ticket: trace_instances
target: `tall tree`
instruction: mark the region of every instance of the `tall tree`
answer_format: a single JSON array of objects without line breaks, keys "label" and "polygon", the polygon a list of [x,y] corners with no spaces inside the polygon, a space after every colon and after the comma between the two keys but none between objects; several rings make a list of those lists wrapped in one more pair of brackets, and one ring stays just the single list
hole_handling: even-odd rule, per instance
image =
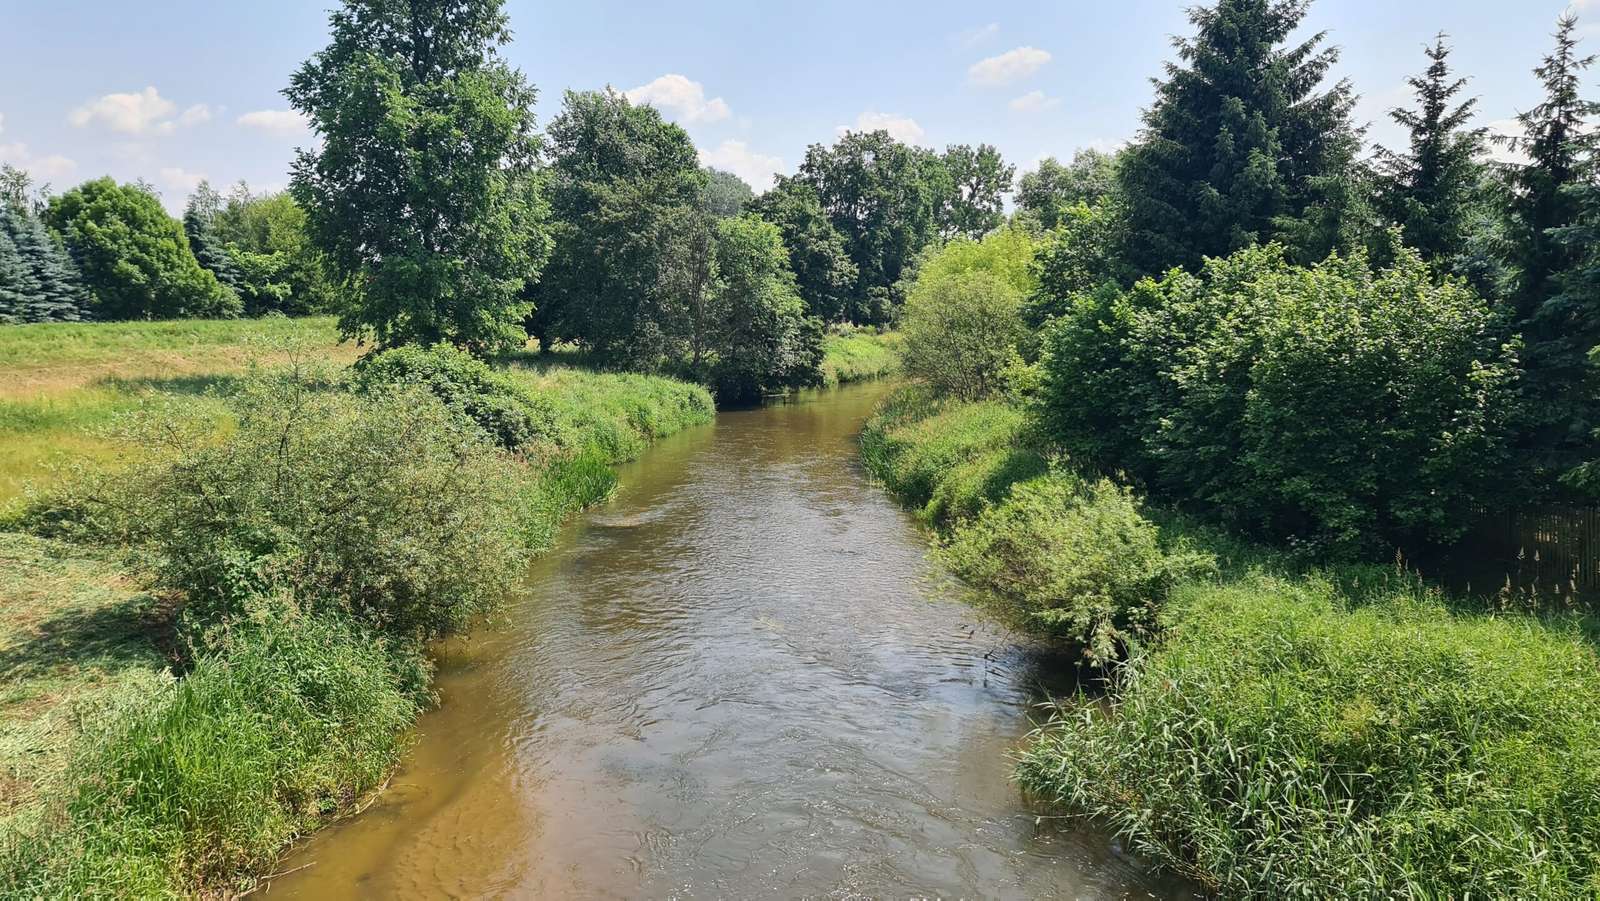
[{"label": "tall tree", "polygon": [[1220,0],[1213,6],[1189,10],[1196,35],[1173,40],[1179,61],[1167,65],[1138,142],[1127,150],[1117,172],[1131,223],[1128,258],[1142,272],[1156,272],[1174,266],[1196,269],[1204,256],[1220,257],[1242,247],[1287,233],[1327,234],[1327,227],[1309,228],[1301,224],[1308,211],[1328,200],[1359,149],[1360,137],[1349,120],[1355,97],[1347,81],[1322,91],[1322,84],[1339,55],[1320,32],[1291,47],[1286,43],[1304,19],[1310,0]]},{"label": "tall tree", "polygon": [[1581,213],[1581,195],[1572,189],[1591,176],[1597,138],[1586,124],[1600,106],[1583,98],[1581,81],[1595,57],[1578,55],[1577,17],[1567,14],[1559,20],[1555,48],[1534,71],[1545,88],[1544,101],[1517,117],[1520,134],[1502,141],[1526,158],[1525,162],[1510,165],[1507,172],[1509,260],[1515,316],[1529,344],[1532,365],[1537,369],[1541,345],[1555,336],[1556,322],[1540,318],[1540,306],[1558,290],[1557,280],[1578,262],[1580,248],[1559,238],[1556,230],[1575,225]]},{"label": "tall tree", "polygon": [[704,200],[706,208],[717,220],[739,216],[755,197],[753,189],[737,175],[708,166],[705,170],[707,181]]},{"label": "tall tree", "polygon": [[53,321],[77,321],[88,315],[89,297],[83,286],[77,266],[60,242],[37,216],[25,209],[19,210],[8,205],[0,205],[0,239],[8,244],[20,271],[7,279],[15,295],[10,314],[14,321],[32,322]]},{"label": "tall tree", "polygon": [[305,210],[310,233],[337,275],[353,287],[340,324],[346,336],[371,336],[378,346],[446,341],[480,354],[517,346],[525,340],[522,324],[530,310],[522,291],[537,275],[548,251],[543,209],[533,175],[539,147],[532,108],[536,91],[497,52],[511,38],[501,0],[347,0],[331,16],[332,41],[294,73],[285,97],[310,120],[321,146],[299,152],[292,171],[292,194]]},{"label": "tall tree", "polygon": [[716,281],[708,299],[703,329],[707,351],[705,376],[722,402],[758,401],[763,395],[821,383],[822,331],[821,321],[808,316],[795,284],[778,227],[756,216],[746,215],[723,220],[717,224],[715,249]]},{"label": "tall tree", "polygon": [[1061,224],[1079,204],[1093,206],[1117,192],[1116,172],[1118,156],[1089,148],[1077,150],[1069,164],[1064,165],[1053,157],[1044,157],[1035,170],[1024,173],[1017,182],[1016,202],[1019,213],[1025,221],[1037,226],[1041,231],[1051,231]]},{"label": "tall tree", "polygon": [[217,240],[225,244],[240,277],[239,293],[248,316],[274,312],[290,315],[304,315],[332,310],[338,294],[323,257],[309,238],[306,213],[287,192],[253,195],[242,181],[229,195],[212,224]]},{"label": "tall tree", "polygon": [[1406,243],[1422,252],[1425,258],[1450,267],[1465,251],[1485,166],[1479,161],[1486,144],[1484,129],[1467,127],[1478,101],[1473,97],[1457,103],[1455,99],[1466,86],[1466,78],[1453,78],[1448,60],[1451,49],[1443,32],[1425,50],[1429,65],[1423,74],[1409,79],[1418,103],[1415,109],[1395,108],[1388,115],[1409,132],[1409,149],[1399,152],[1380,147],[1377,152],[1378,207],[1383,214],[1403,228]]},{"label": "tall tree", "polygon": [[974,147],[967,145],[951,145],[941,158],[948,177],[942,187],[937,214],[939,233],[946,238],[962,237],[977,239],[1000,226],[1004,220],[1004,194],[1011,189],[1016,167],[1006,163],[996,148],[987,143]]},{"label": "tall tree", "polygon": [[707,177],[699,166],[696,150],[681,127],[664,121],[652,106],[631,104],[623,94],[609,90],[566,94],[563,110],[548,126],[551,160],[546,176],[555,244],[550,262],[534,293],[538,307],[530,328],[541,341],[577,340],[615,363],[654,369],[672,359],[688,356],[694,308],[708,283],[711,217],[704,204]]},{"label": "tall tree", "polygon": [[908,266],[937,233],[936,215],[948,173],[939,157],[931,151],[897,142],[887,131],[849,132],[831,147],[811,145],[795,178],[811,187],[835,227],[839,230],[858,272],[849,319],[877,323],[887,322],[902,299],[899,283]]},{"label": "tall tree", "polygon": [[829,323],[846,321],[852,311],[852,301],[857,279],[857,267],[851,259],[843,236],[831,222],[811,186],[796,179],[785,177],[750,205],[750,211],[779,227],[796,278],[797,288],[810,313]]},{"label": "tall tree", "polygon": [[183,219],[184,230],[192,251],[202,267],[213,273],[226,289],[239,293],[241,286],[240,274],[228,250],[216,231],[215,224],[223,208],[222,196],[210,186],[209,182],[202,180],[187,202]]}]

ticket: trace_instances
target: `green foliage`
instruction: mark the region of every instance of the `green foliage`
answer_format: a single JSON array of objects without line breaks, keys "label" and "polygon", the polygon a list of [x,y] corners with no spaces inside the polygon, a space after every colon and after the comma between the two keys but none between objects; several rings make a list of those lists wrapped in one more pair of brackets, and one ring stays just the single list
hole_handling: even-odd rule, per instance
[{"label": "green foliage", "polygon": [[230,195],[212,223],[217,239],[224,243],[239,280],[238,288],[247,315],[262,315],[274,312],[297,316],[333,311],[339,297],[322,255],[311,242],[306,213],[287,191],[253,196],[242,182]]},{"label": "green foliage", "polygon": [[428,348],[413,346],[392,349],[359,361],[354,382],[358,389],[374,395],[413,387],[427,390],[452,410],[460,412],[477,424],[496,445],[511,451],[527,448],[554,433],[553,414],[517,381],[467,353],[443,344]]},{"label": "green foliage", "polygon": [[1041,238],[1033,262],[1035,284],[1027,299],[1023,316],[1031,328],[1040,329],[1050,318],[1062,314],[1071,299],[1108,283],[1118,287],[1132,282],[1132,271],[1123,261],[1121,254],[1126,238],[1127,221],[1123,208],[1115,200],[1104,200],[1091,207],[1082,203],[1059,212],[1056,227]]},{"label": "green foliage", "polygon": [[779,227],[796,277],[797,289],[811,314],[831,324],[847,321],[852,315],[858,270],[847,249],[844,237],[832,223],[811,186],[794,178],[780,177],[776,186],[749,204],[749,210]]},{"label": "green foliage", "polygon": [[232,894],[249,888],[289,843],[348,807],[386,778],[406,746],[403,732],[427,702],[427,666],[419,650],[398,649],[336,618],[304,617],[284,610],[266,610],[220,639],[216,648],[202,655],[188,674],[149,703],[131,708],[85,746],[72,767],[77,775],[66,807],[35,830],[8,834],[0,843],[0,894],[10,897],[165,897]]},{"label": "green foliage", "polygon": [[738,176],[730,172],[708,167],[705,169],[706,181],[705,190],[702,201],[706,212],[718,219],[732,218],[741,214],[755,198],[754,190]]},{"label": "green foliage", "polygon": [[726,402],[759,400],[763,395],[822,384],[822,321],[805,315],[805,305],[797,293],[778,227],[751,214],[719,221],[715,248],[716,278],[703,340],[697,343],[695,365],[703,367],[718,398]]},{"label": "green foliage", "polygon": [[834,327],[823,339],[823,384],[832,387],[884,377],[898,370],[900,363],[897,350],[900,340],[897,334],[880,334],[846,327]]},{"label": "green foliage", "polygon": [[553,221],[554,248],[550,263],[534,294],[538,308],[530,329],[544,344],[576,340],[608,361],[651,371],[689,356],[692,312],[688,298],[701,299],[711,282],[712,218],[702,203],[707,184],[694,147],[681,127],[665,122],[653,107],[632,105],[621,93],[611,92],[567,93],[563,112],[551,122],[548,131],[552,159],[547,186]]},{"label": "green foliage", "polygon": [[1032,269],[1033,240],[1021,229],[1006,229],[993,233],[979,242],[959,240],[945,246],[924,261],[908,294],[901,325],[905,372],[922,379],[938,391],[970,400],[981,398],[1003,387],[1003,374],[1029,336],[1022,318],[1023,301],[1037,286]]},{"label": "green foliage", "polygon": [[1119,155],[1083,148],[1075,153],[1070,164],[1063,165],[1053,157],[1044,157],[1035,170],[1023,174],[1016,185],[1016,201],[1019,224],[1042,231],[1053,231],[1067,222],[1073,211],[1081,206],[1093,208],[1102,202],[1113,199],[1118,190],[1117,171]]},{"label": "green foliage", "polygon": [[1144,280],[1127,293],[1105,290],[1077,297],[1046,333],[1038,413],[1042,427],[1078,461],[1128,473],[1239,528],[1344,554],[1455,539],[1474,511],[1506,488],[1503,477],[1518,400],[1517,345],[1502,338],[1502,324],[1487,304],[1456,283],[1435,284],[1429,269],[1414,252],[1402,251],[1394,266],[1374,273],[1360,255],[1303,269],[1286,265],[1281,249],[1269,246],[1210,261],[1199,277],[1176,271],[1160,281]]},{"label": "green foliage", "polygon": [[58,240],[51,236],[43,222],[29,210],[0,202],[0,323],[61,322],[80,321],[87,313],[88,297],[82,286],[77,267]]},{"label": "green foliage", "polygon": [[1209,558],[1186,552],[1169,554],[1160,547],[1158,528],[1144,517],[1130,490],[1102,479],[1087,484],[1062,473],[1016,483],[1005,500],[958,527],[938,556],[953,572],[979,591],[980,603],[1020,630],[1080,645],[1088,662],[1101,667],[1111,665],[1152,635],[1157,611],[1177,582],[1212,568]]},{"label": "green foliage", "polygon": [[1466,79],[1452,79],[1448,59],[1451,49],[1441,33],[1426,53],[1430,65],[1423,75],[1408,79],[1416,94],[1418,109],[1393,109],[1389,116],[1410,133],[1410,146],[1404,153],[1379,148],[1378,206],[1390,220],[1402,226],[1407,244],[1420,250],[1425,258],[1448,266],[1466,251],[1472,212],[1484,168],[1480,158],[1486,148],[1485,130],[1466,128],[1474,113],[1476,98],[1452,105],[1465,86]]},{"label": "green foliage", "polygon": [[191,248],[201,266],[211,272],[225,288],[240,294],[242,280],[233,260],[216,231],[216,222],[222,210],[222,197],[203,179],[188,201],[182,223]]},{"label": "green foliage", "polygon": [[[1196,30],[1194,37],[1174,39],[1181,62],[1170,64],[1145,117],[1145,131],[1123,155],[1116,171],[1131,225],[1126,257],[1138,272],[1157,273],[1175,265],[1197,271],[1205,257],[1221,257],[1254,243],[1306,232],[1302,218],[1327,199],[1325,192],[1338,184],[1358,150],[1359,138],[1349,119],[1356,95],[1346,81],[1317,93],[1339,53],[1322,45],[1324,34],[1315,33],[1297,45],[1285,46],[1306,15],[1307,0],[1218,0],[1214,6],[1192,8],[1188,15]],[[1308,249],[1302,256],[1319,259],[1321,254]],[[1311,230],[1315,236],[1327,233],[1325,227]]]},{"label": "green foliage", "polygon": [[1592,700],[1600,690],[1600,660],[1577,633],[1526,619],[1450,615],[1432,595],[1390,590],[1353,607],[1326,583],[1257,577],[1233,585],[1188,585],[1177,592],[1163,618],[1170,629],[1164,647],[1136,662],[1107,712],[1095,703],[1071,709],[1038,736],[1019,767],[1019,780],[1032,794],[1113,827],[1133,849],[1196,880],[1207,892],[1226,897],[1322,897],[1332,890],[1346,897],[1590,897],[1600,885],[1600,717]]},{"label": "green foliage", "polygon": [[935,215],[940,235],[946,238],[961,237],[975,240],[998,228],[1004,221],[1004,195],[1011,187],[1015,173],[1015,166],[1005,163],[997,149],[988,143],[976,146],[952,144],[940,158],[946,179]]},{"label": "green foliage", "polygon": [[310,234],[334,273],[353,291],[340,319],[345,335],[371,337],[381,347],[448,342],[480,354],[519,347],[526,340],[522,324],[530,309],[521,292],[537,276],[548,252],[544,207],[533,174],[539,147],[532,110],[535,92],[496,52],[510,38],[501,0],[440,0],[421,4],[394,0],[347,0],[331,17],[332,41],[294,73],[285,95],[317,131],[321,146],[300,152],[293,166],[291,191],[306,213]]},{"label": "green foliage", "polygon": [[846,318],[857,323],[887,323],[901,300],[897,287],[909,264],[938,232],[937,211],[950,189],[948,174],[939,156],[926,149],[909,146],[896,141],[885,131],[846,133],[832,148],[812,144],[794,179],[810,187],[835,227],[843,237],[847,251],[858,272]]},{"label": "green foliage", "polygon": [[63,237],[94,300],[93,313],[100,319],[159,319],[233,316],[239,312],[239,299],[196,261],[180,223],[168,216],[157,198],[138,186],[116,184],[110,177],[91,181],[51,199],[44,220]]}]

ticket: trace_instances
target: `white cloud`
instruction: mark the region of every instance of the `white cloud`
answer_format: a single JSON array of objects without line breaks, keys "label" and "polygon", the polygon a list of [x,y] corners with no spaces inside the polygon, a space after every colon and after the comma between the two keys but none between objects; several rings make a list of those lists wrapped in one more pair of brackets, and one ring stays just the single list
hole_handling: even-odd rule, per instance
[{"label": "white cloud", "polygon": [[39,181],[50,181],[69,177],[77,168],[77,162],[62,155],[34,155],[25,143],[15,142],[0,144],[0,163],[6,163],[26,171]]},{"label": "white cloud", "polygon": [[983,86],[1001,86],[1010,84],[1031,74],[1052,60],[1051,53],[1028,45],[983,60],[969,67],[969,78],[972,83]]},{"label": "white cloud", "polygon": [[852,130],[862,132],[881,130],[887,131],[896,140],[913,144],[921,142],[925,135],[925,129],[913,119],[907,116],[869,111],[860,114],[853,129],[848,126],[839,126],[837,130],[841,135]]},{"label": "white cloud", "polygon": [[120,133],[139,135],[152,134],[170,134],[178,124],[188,125],[209,118],[209,108],[202,105],[191,106],[178,121],[172,119],[177,110],[175,102],[160,96],[156,87],[150,86],[137,93],[114,93],[105,95],[74,110],[69,116],[69,120],[74,126],[83,127],[95,124]]},{"label": "white cloud", "polygon": [[261,110],[245,113],[236,119],[237,124],[247,127],[282,135],[292,135],[304,132],[309,128],[308,120],[301,113],[291,110]]},{"label": "white cloud", "polygon": [[999,35],[1001,29],[999,23],[990,23],[985,25],[979,26],[960,33],[954,37],[955,43],[962,48],[969,49],[993,39]]},{"label": "white cloud", "polygon": [[700,150],[700,160],[702,164],[731,172],[750,184],[758,194],[770,188],[776,175],[787,170],[783,158],[752,152],[746,142],[737,140],[726,140],[713,150]]},{"label": "white cloud", "polygon": [[187,195],[193,192],[200,182],[207,177],[202,174],[189,172],[180,167],[162,167],[159,172],[159,186],[169,189],[178,195]]},{"label": "white cloud", "polygon": [[720,97],[707,100],[704,85],[679,74],[666,74],[647,84],[629,90],[624,93],[629,101],[635,104],[648,104],[662,111],[672,113],[685,123],[716,122],[727,118],[732,114],[728,104]]},{"label": "white cloud", "polygon": [[1043,90],[1034,90],[1011,100],[1008,105],[1012,111],[1022,113],[1036,113],[1051,109],[1061,104],[1060,98],[1048,96]]}]

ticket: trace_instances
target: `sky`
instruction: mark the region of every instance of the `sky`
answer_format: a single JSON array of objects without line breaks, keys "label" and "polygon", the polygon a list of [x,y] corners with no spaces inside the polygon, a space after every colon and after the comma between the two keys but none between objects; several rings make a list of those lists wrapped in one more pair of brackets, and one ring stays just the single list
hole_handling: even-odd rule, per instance
[{"label": "sky", "polygon": [[[903,140],[938,148],[954,143],[992,143],[1021,171],[1084,147],[1111,149],[1134,137],[1164,61],[1172,60],[1171,37],[1191,33],[1184,12],[1190,0],[999,0],[978,4],[948,0],[816,0],[807,3],[609,0],[507,0],[514,38],[502,53],[538,87],[540,124],[559,112],[562,91],[613,87],[654,105],[689,131],[707,164],[734,171],[761,191],[776,173],[793,172],[811,143],[831,143],[844,128],[886,128]],[[221,187],[244,179],[257,191],[283,188],[294,150],[315,140],[280,94],[294,68],[326,43],[329,0],[277,0],[271,3],[206,0],[0,0],[0,161],[23,167],[58,190],[101,175],[152,182],[174,210],[203,177]],[[1396,147],[1403,139],[1384,111],[1410,98],[1405,79],[1423,68],[1422,46],[1443,29],[1456,47],[1453,62],[1480,100],[1479,124],[1498,129],[1540,99],[1532,70],[1546,50],[1566,0],[1316,0],[1303,31],[1325,31],[1343,53],[1335,75],[1349,78],[1362,96],[1357,119],[1370,124],[1369,140]],[[1569,7],[1594,23],[1583,28],[1590,49],[1600,52],[1600,0],[1578,0]],[[1600,99],[1600,66],[1589,81]]]}]

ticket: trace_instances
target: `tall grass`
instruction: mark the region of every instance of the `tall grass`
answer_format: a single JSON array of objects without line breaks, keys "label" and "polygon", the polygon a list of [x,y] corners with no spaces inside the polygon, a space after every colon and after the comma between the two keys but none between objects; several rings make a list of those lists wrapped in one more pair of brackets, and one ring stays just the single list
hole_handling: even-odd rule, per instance
[{"label": "tall grass", "polygon": [[1097,706],[1068,707],[1024,754],[1018,773],[1033,794],[1109,825],[1140,851],[1227,897],[1594,897],[1600,889],[1600,662],[1576,628],[1554,628],[1533,619],[1451,614],[1436,595],[1412,587],[1350,598],[1325,580],[1257,577],[1222,585],[1192,585],[1179,591],[1167,613],[1167,643],[1129,670],[1108,714]]},{"label": "tall grass", "polygon": [[824,359],[822,364],[824,384],[830,387],[882,378],[898,370],[900,365],[898,350],[900,339],[895,333],[880,334],[863,331],[853,331],[848,333],[831,333],[824,338]]}]

